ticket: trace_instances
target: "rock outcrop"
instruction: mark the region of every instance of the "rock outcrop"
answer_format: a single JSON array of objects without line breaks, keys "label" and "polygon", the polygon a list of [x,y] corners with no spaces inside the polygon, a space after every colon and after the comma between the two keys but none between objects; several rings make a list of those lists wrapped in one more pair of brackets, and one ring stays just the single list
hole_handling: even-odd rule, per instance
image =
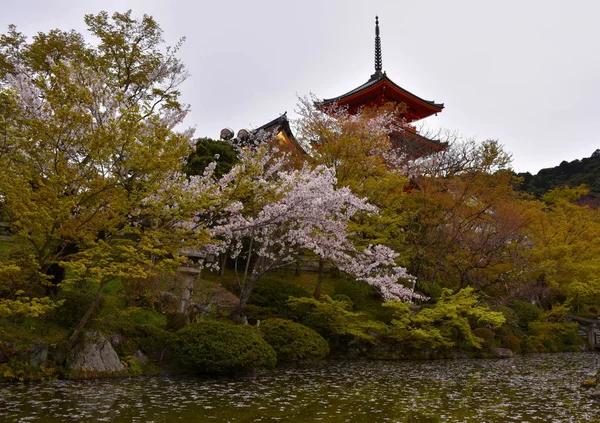
[{"label": "rock outcrop", "polygon": [[492,358],[510,358],[514,357],[514,355],[513,351],[507,348],[492,348],[491,347],[490,352]]},{"label": "rock outcrop", "polygon": [[103,335],[98,332],[88,332],[83,335],[81,340],[71,352],[67,358],[66,363],[66,367],[71,370],[84,370],[96,372],[116,372],[124,370],[124,366],[118,356],[111,344]]}]

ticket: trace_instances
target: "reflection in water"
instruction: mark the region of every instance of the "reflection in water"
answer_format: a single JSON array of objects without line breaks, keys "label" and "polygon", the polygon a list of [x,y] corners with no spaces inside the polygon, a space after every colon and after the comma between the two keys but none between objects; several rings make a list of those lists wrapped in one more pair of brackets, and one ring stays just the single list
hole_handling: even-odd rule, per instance
[{"label": "reflection in water", "polygon": [[569,353],[524,356],[506,360],[475,360],[404,362],[332,362],[296,368],[277,369],[263,372],[253,379],[227,380],[180,378],[146,378],[92,381],[60,381],[37,384],[0,385],[0,422],[69,422],[78,421],[137,422],[302,422],[310,421],[343,422],[600,422],[600,403],[592,399],[580,386],[582,380],[595,373],[598,366],[598,355],[589,353]]}]

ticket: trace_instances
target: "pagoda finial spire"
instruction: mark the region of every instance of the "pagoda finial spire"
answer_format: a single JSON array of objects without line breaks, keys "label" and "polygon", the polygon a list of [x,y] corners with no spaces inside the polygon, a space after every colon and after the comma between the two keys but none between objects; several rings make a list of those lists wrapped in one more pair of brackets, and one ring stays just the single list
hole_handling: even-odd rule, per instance
[{"label": "pagoda finial spire", "polygon": [[378,78],[382,76],[382,60],[381,43],[378,16],[376,16],[375,39],[375,72],[372,76],[372,78]]}]

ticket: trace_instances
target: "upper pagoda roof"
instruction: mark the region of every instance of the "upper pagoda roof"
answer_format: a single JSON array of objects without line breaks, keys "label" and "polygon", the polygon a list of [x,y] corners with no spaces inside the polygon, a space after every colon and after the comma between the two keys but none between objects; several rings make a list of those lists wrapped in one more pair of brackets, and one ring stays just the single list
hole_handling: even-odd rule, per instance
[{"label": "upper pagoda roof", "polygon": [[326,99],[316,104],[320,107],[331,105],[335,103],[341,106],[346,106],[352,111],[357,108],[364,106],[374,105],[374,103],[383,103],[391,101],[404,103],[408,107],[407,114],[414,115],[415,118],[420,119],[442,111],[444,104],[426,100],[412,93],[396,84],[387,76],[385,72],[373,75],[369,81],[350,91],[337,97]]},{"label": "upper pagoda roof", "polygon": [[371,106],[378,106],[387,102],[403,103],[407,106],[407,110],[403,114],[408,122],[424,118],[431,115],[442,111],[444,104],[426,100],[401,87],[392,81],[382,70],[382,63],[381,42],[379,34],[379,26],[378,19],[376,16],[375,59],[375,72],[366,83],[359,86],[340,96],[324,100],[316,103],[316,107],[324,107],[335,104],[348,107],[351,113],[356,112],[360,107]]}]

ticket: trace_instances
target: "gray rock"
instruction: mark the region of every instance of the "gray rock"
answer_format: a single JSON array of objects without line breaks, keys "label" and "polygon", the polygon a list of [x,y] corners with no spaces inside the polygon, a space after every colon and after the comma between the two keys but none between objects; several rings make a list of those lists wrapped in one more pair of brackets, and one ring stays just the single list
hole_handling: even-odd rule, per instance
[{"label": "gray rock", "polygon": [[448,353],[448,358],[458,360],[469,359],[470,357],[465,353],[461,351],[455,350],[453,350]]},{"label": "gray rock", "polygon": [[512,350],[505,348],[491,348],[490,351],[492,357],[497,358],[510,358],[514,357],[514,354]]},{"label": "gray rock", "polygon": [[49,350],[47,345],[39,344],[34,344],[29,351],[29,355],[30,363],[31,367],[38,368],[47,362]]},{"label": "gray rock", "polygon": [[83,335],[81,340],[68,356],[66,362],[66,368],[73,370],[80,370],[87,369],[88,371],[103,372],[114,372],[124,370],[124,367],[110,342],[101,334],[97,332],[88,332]]}]

